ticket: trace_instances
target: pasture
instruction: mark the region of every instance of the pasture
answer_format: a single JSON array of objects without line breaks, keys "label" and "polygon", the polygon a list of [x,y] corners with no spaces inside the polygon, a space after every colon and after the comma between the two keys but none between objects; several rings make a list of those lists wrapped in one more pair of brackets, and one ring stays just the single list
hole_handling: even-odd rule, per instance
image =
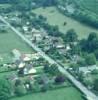
[{"label": "pasture", "polygon": [[[89,34],[90,32],[94,32],[98,33],[98,30],[95,29],[80,23],[77,21],[66,16],[62,14],[54,7],[48,7],[44,8],[39,8],[32,11],[33,12],[37,14],[38,15],[42,15],[47,18],[47,22],[51,25],[57,25],[59,28],[61,32],[65,33],[70,29],[75,29],[75,30],[77,33],[80,39],[82,38],[86,38]],[[64,23],[65,22],[68,24],[64,25]]]},{"label": "pasture", "polygon": [[25,42],[21,40],[12,30],[8,29],[7,28],[6,32],[2,32],[4,33],[0,32],[0,63],[2,64],[3,63],[7,63],[12,61],[12,57],[11,53],[13,49],[18,49],[20,52],[25,53],[29,53],[33,52],[32,48],[31,48],[25,43],[23,43]]}]

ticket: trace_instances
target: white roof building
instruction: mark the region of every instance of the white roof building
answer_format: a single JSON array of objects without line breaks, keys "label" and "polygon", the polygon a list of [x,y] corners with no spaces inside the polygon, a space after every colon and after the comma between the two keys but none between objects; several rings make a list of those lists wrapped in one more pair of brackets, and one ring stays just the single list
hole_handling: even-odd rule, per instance
[{"label": "white roof building", "polygon": [[12,52],[15,58],[15,60],[19,60],[21,56],[21,54],[19,50],[15,49],[12,51]]}]

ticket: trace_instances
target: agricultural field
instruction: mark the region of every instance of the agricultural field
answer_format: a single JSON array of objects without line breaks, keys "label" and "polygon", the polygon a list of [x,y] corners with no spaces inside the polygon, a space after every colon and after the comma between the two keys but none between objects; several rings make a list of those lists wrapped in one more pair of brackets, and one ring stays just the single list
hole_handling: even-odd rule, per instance
[{"label": "agricultural field", "polygon": [[[80,40],[82,38],[86,38],[89,34],[90,32],[94,32],[98,33],[98,30],[87,26],[83,24],[79,23],[79,22],[67,17],[60,13],[58,11],[55,7],[48,7],[44,8],[39,8],[32,11],[33,12],[39,15],[41,14],[42,15],[46,17],[47,18],[47,22],[51,25],[55,25],[59,26],[60,31],[64,33],[66,33],[66,31],[68,31],[70,29],[75,29],[75,30],[79,36]],[[64,26],[64,22],[68,23]]]},{"label": "agricultural field", "polygon": [[81,95],[75,88],[71,87],[65,87],[67,88],[63,88],[51,91],[48,91],[44,93],[40,93],[29,95],[24,96],[22,97],[11,99],[12,100],[28,100],[26,99],[31,100],[33,100],[31,99],[36,100],[71,100],[71,98],[74,98],[72,100],[83,100],[81,97]]}]

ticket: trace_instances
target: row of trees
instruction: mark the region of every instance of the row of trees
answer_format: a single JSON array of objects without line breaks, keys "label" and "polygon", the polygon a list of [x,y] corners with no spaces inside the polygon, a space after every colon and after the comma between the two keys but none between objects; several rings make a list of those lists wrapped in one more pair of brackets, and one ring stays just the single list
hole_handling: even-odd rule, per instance
[{"label": "row of trees", "polygon": [[71,16],[74,18],[80,21],[81,22],[93,27],[98,28],[98,21],[97,17],[94,16],[84,10],[84,11],[79,10],[78,12],[78,10]]},{"label": "row of trees", "polygon": [[57,0],[47,0],[49,1],[45,0],[33,0],[33,3],[34,1],[37,5],[45,7],[48,6],[56,5],[57,4]]},{"label": "row of trees", "polygon": [[39,16],[35,16],[32,20],[32,24],[35,28],[40,29],[40,27],[42,27],[47,31],[48,35],[57,37],[62,35],[63,34],[59,31],[59,27],[55,25],[49,25],[47,22],[47,18],[43,17],[45,16],[40,15]]},{"label": "row of trees", "polygon": [[[30,9],[34,8],[34,6],[37,7],[43,6],[43,7],[55,5],[57,4],[57,0],[47,0],[49,1],[45,0],[0,0],[0,3],[4,3],[2,4],[7,3],[8,3],[14,6],[12,8],[15,10],[25,11],[26,10],[32,10]],[[35,5],[33,5],[33,4],[34,4]]]},{"label": "row of trees", "polygon": [[88,38],[80,40],[78,40],[78,37],[76,32],[72,29],[71,30],[67,30],[69,31],[64,35],[63,36],[63,40],[65,41],[65,45],[67,43],[69,43],[71,47],[71,50],[69,50],[69,54],[72,56],[73,55],[78,55],[84,58],[84,61],[83,58],[80,62],[79,60],[79,64],[84,66],[87,65],[92,65],[96,64],[96,59],[98,59],[98,37],[97,33],[91,32],[88,37]]},{"label": "row of trees", "polygon": [[22,96],[26,94],[26,93],[37,92],[42,92],[40,91],[44,92],[48,90],[49,89],[51,89],[56,88],[56,84],[60,84],[62,86],[61,84],[65,82],[66,80],[65,76],[59,72],[58,68],[56,64],[52,64],[50,67],[49,64],[46,64],[44,68],[45,73],[47,73],[51,76],[52,75],[51,79],[46,75],[48,74],[43,74],[38,77],[37,77],[34,79],[33,80],[29,78],[29,77],[24,80],[19,80],[21,79],[14,80],[14,83],[13,81],[9,81],[9,79],[0,78],[0,100],[10,100],[8,99],[12,96],[16,96],[14,95],[18,96]]},{"label": "row of trees", "polygon": [[3,78],[0,78],[0,100],[9,100],[9,98],[11,95],[11,85],[9,81]]}]

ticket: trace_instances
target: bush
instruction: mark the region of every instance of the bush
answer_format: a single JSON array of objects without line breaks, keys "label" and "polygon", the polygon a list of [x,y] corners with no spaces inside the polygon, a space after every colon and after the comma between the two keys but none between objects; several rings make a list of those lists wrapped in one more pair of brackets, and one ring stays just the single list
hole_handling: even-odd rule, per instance
[{"label": "bush", "polygon": [[17,96],[21,96],[25,94],[26,94],[27,91],[26,90],[24,86],[25,85],[18,85],[17,87],[16,85],[15,92]]},{"label": "bush", "polygon": [[96,58],[94,54],[88,54],[85,58],[86,64],[89,65],[95,65],[96,63]]},{"label": "bush", "polygon": [[91,74],[98,74],[98,69],[97,71],[96,69],[92,71]]},{"label": "bush", "polygon": [[58,75],[55,79],[55,83],[58,84],[64,83],[65,81],[65,76],[63,75]]}]

